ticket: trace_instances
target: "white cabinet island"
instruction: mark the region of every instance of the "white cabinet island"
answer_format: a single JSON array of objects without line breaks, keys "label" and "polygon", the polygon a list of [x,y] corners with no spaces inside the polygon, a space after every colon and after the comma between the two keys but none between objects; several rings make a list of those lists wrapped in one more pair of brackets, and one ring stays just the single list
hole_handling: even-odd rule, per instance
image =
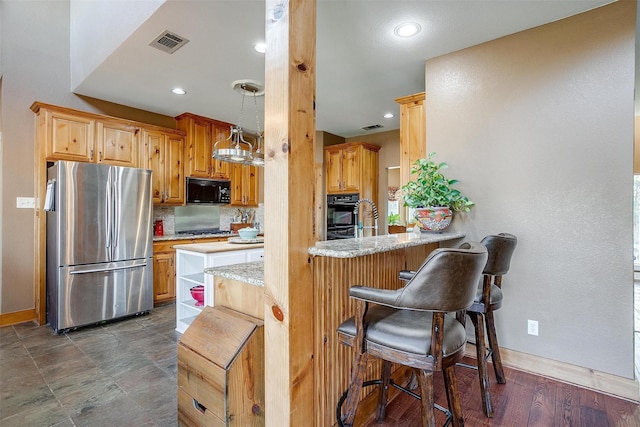
[{"label": "white cabinet island", "polygon": [[214,306],[214,291],[213,276],[205,274],[205,269],[215,267],[259,261],[263,259],[264,254],[263,243],[246,243],[212,242],[206,243],[178,244],[172,247],[176,249],[176,330],[182,334],[202,310],[204,306],[196,306],[196,301],[189,292],[191,288],[198,285],[204,285],[204,305]]}]

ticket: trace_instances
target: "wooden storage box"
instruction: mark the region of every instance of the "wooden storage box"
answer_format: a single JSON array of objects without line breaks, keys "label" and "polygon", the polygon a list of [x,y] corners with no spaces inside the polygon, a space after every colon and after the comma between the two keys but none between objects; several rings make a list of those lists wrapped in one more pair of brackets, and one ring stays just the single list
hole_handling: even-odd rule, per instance
[{"label": "wooden storage box", "polygon": [[178,423],[182,426],[263,426],[265,421],[264,410],[264,330],[262,321],[227,308],[206,306],[184,333],[178,343]]}]

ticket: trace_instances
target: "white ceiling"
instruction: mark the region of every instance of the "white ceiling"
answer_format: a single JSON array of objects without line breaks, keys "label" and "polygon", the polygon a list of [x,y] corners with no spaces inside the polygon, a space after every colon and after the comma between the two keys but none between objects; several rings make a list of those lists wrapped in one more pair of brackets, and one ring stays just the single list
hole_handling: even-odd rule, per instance
[{"label": "white ceiling", "polygon": [[[361,127],[377,124],[384,126],[371,133],[399,128],[399,113],[395,98],[424,91],[424,61],[428,59],[560,19],[606,4],[609,0],[464,0],[413,1],[391,0],[317,0],[317,21],[316,128],[344,137],[367,134]],[[253,43],[264,40],[265,1],[241,0],[168,0],[75,89],[76,93],[170,116],[188,112],[233,123],[239,123],[242,96],[231,88],[232,82],[239,79],[250,79],[264,82],[264,56],[253,51]],[[191,40],[171,56],[147,45],[165,29]],[[400,39],[393,35],[394,26],[405,21],[419,22],[423,30],[413,39]],[[247,97],[241,124],[250,131],[257,130],[253,99]],[[188,91],[185,96],[176,96],[169,91],[177,85]],[[263,98],[258,98],[261,127],[263,124]],[[385,112],[395,113],[394,119],[383,119]]]}]

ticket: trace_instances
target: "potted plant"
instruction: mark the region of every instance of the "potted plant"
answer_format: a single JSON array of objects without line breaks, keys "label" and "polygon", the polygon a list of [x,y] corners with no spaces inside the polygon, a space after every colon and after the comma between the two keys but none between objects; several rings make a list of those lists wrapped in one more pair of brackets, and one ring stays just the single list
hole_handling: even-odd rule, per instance
[{"label": "potted plant", "polygon": [[399,213],[392,213],[388,215],[388,234],[402,233],[406,232],[406,227],[401,224],[400,215]]},{"label": "potted plant", "polygon": [[404,205],[414,209],[414,217],[423,229],[431,231],[441,231],[451,224],[452,211],[469,211],[474,203],[453,187],[459,180],[444,177],[442,170],[448,167],[444,162],[436,163],[433,159],[437,153],[431,152],[426,158],[417,160],[412,166],[411,173],[413,180],[402,187]]}]

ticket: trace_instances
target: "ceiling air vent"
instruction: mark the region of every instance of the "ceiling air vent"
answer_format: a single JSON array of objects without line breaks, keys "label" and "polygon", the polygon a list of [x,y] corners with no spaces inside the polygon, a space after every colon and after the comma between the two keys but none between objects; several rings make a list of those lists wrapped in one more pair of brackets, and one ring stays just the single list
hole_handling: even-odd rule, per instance
[{"label": "ceiling air vent", "polygon": [[190,41],[183,37],[166,30],[161,33],[153,40],[148,45],[167,53],[172,54],[187,43]]},{"label": "ceiling air vent", "polygon": [[372,125],[363,127],[361,128],[366,131],[383,128],[383,126],[379,124],[374,124],[376,125]]}]

